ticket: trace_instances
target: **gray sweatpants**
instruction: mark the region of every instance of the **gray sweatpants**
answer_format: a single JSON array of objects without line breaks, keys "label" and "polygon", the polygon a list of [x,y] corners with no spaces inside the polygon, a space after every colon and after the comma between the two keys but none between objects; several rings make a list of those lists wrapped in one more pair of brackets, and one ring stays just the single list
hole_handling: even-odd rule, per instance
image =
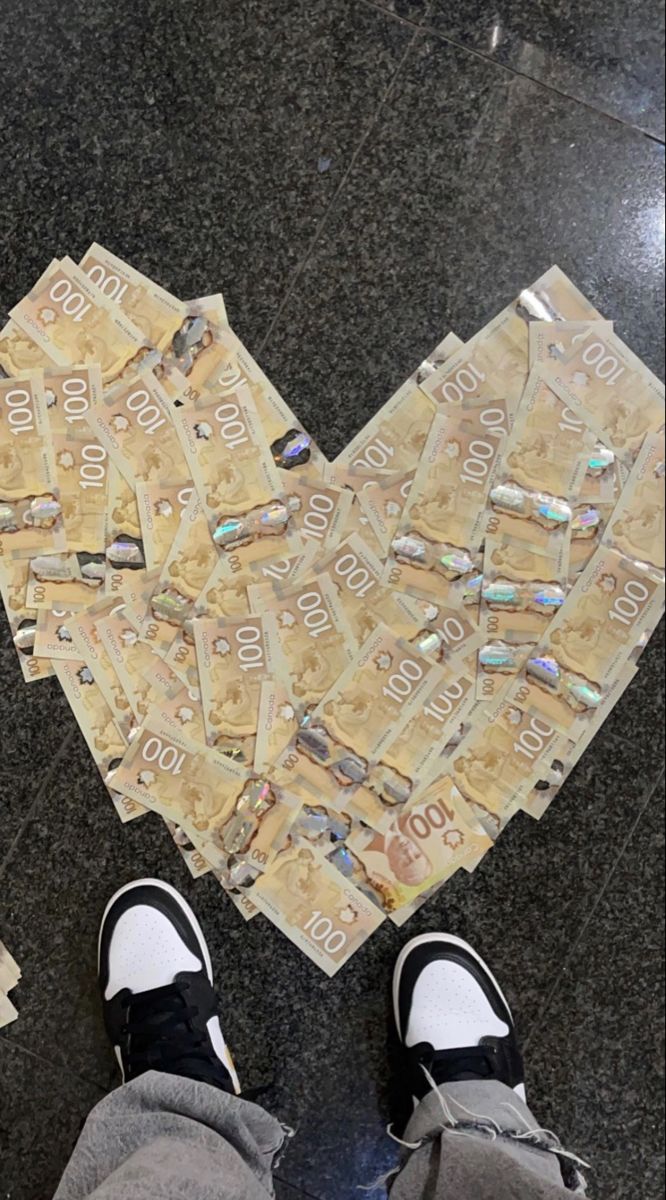
[{"label": "gray sweatpants", "polygon": [[[261,1108],[203,1083],[152,1071],[106,1096],[91,1112],[53,1200],[265,1200],[273,1196],[272,1168],[287,1136],[281,1124]],[[430,1093],[417,1109],[403,1138],[410,1157],[392,1184],[391,1200],[558,1200],[583,1185],[558,1143],[539,1131],[527,1107],[507,1088],[497,1083],[460,1083]],[[341,1193],[337,1200],[353,1200]]]}]

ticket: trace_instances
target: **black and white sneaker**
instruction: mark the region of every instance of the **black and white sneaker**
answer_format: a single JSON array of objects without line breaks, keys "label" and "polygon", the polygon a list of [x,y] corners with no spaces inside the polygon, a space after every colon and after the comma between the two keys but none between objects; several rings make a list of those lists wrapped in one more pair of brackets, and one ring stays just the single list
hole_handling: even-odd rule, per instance
[{"label": "black and white sneaker", "polygon": [[467,943],[451,935],[433,933],[416,938],[404,948],[396,965],[393,989],[395,1021],[407,1064],[408,1081],[414,1101],[422,1100],[432,1089],[431,1079],[437,1085],[454,1082],[498,1080],[512,1089],[525,1101],[524,1070],[511,1011],[498,983],[480,957]]},{"label": "black and white sneaker", "polygon": [[128,884],[116,893],[107,906],[102,921],[99,940],[99,975],[106,1028],[116,1053],[125,1083],[151,1069],[206,1082],[234,1094],[240,1091],[237,1074],[222,1034],[214,988],[211,959],[201,928],[189,905],[172,886],[157,880],[145,879]]}]

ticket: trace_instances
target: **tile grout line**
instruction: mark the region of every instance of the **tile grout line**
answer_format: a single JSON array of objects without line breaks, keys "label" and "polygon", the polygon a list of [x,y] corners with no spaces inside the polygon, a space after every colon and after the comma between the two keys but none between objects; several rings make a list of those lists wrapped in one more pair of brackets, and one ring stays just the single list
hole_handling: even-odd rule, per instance
[{"label": "tile grout line", "polygon": [[74,727],[65,738],[38,786],[37,791],[24,816],[13,839],[4,855],[0,860],[0,880],[27,825],[32,818],[37,806],[40,802],[62,758],[65,754],[76,734]]},{"label": "tile grout line", "polygon": [[597,115],[612,121],[618,125],[641,135],[661,146],[666,144],[661,136],[612,113],[523,71],[501,62],[489,55],[450,36],[427,24],[430,13],[430,7],[424,17],[422,23],[413,22],[394,13],[371,0],[360,0],[368,7],[399,23],[414,29],[418,32],[437,39],[451,46],[509,74],[513,77],[526,79],[542,89],[580,106]]},{"label": "tile grout line", "polygon": [[292,1183],[286,1178],[274,1172],[274,1179],[278,1182],[283,1184],[295,1193],[295,1197],[302,1197],[306,1200],[319,1200],[321,1199],[310,1192],[305,1190],[299,1186]]},{"label": "tile grout line", "polygon": [[[624,745],[628,746],[635,747],[635,740],[632,741],[631,737],[620,732],[612,731],[608,731],[607,736],[615,738]],[[662,777],[660,773],[657,777],[655,786],[659,783]],[[599,733],[603,728],[603,723],[598,732]],[[585,756],[583,756],[583,762]]]},{"label": "tile grout line", "polygon": [[591,908],[567,954],[564,961],[551,986],[542,1004],[530,1033],[525,1042],[526,1049],[530,1046],[540,1031],[553,999],[563,980],[564,975],[586,934],[599,907],[611,884],[637,830],[654,799],[664,776],[663,770],[659,777],[649,790],[646,798],[629,831],[602,885]]},{"label": "tile grout line", "polygon": [[431,15],[432,0],[429,0],[427,11],[423,13],[422,20],[418,21],[408,17],[404,17],[390,9],[385,8],[378,0],[361,0],[361,3],[371,10],[407,27],[417,31],[423,28],[423,22]]},{"label": "tile grout line", "polygon": [[348,166],[325,211],[321,218],[301,260],[292,274],[283,297],[259,346],[258,357],[261,358],[281,318],[312,255],[333,210],[343,192],[352,173],[363,151],[378,123],[381,114],[388,101],[406,62],[421,32],[419,27],[410,26],[414,32],[379,102],[375,111],[351,156]]},{"label": "tile grout line", "polygon": [[665,144],[664,139],[637,125],[603,109],[579,97],[573,96],[569,93],[505,63],[501,63],[490,56],[452,38],[425,24],[420,27],[421,32],[434,37],[493,66],[497,67],[516,78],[526,79],[541,89],[580,106],[588,111],[611,121],[617,125],[643,136],[661,146]]},{"label": "tile grout line", "polygon": [[[615,730],[607,730],[605,735],[617,740],[624,745],[635,747],[635,743],[630,736]],[[656,776],[655,787],[662,778],[662,771]],[[605,727],[605,721],[598,730],[596,737]],[[585,761],[589,748],[588,748],[580,761]],[[612,710],[609,714],[609,719],[612,714]]]},{"label": "tile grout line", "polygon": [[68,1079],[82,1083],[89,1087],[94,1088],[101,1093],[100,1099],[108,1094],[109,1089],[93,1079],[70,1070],[68,1067],[31,1049],[24,1044],[9,1037],[0,1037],[0,1054],[3,1046],[10,1053],[14,1052],[25,1055],[48,1067],[61,1075],[64,1073]]}]

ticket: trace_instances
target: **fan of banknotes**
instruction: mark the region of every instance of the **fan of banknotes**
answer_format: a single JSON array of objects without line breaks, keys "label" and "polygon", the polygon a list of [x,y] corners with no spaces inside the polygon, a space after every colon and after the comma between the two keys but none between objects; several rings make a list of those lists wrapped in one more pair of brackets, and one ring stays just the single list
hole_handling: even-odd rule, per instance
[{"label": "fan of banknotes", "polygon": [[539,819],[630,681],[664,606],[664,388],[563,273],[554,266],[466,344],[450,333],[332,464],[328,461],[229,326],[221,294],[183,302],[95,243],[78,264],[56,259],[12,311],[0,340],[0,585],[25,681],[58,677],[121,821],[159,813],[194,875],[210,871],[247,920],[262,912],[331,976],[388,917],[399,926],[459,869],[472,872],[519,809]]}]

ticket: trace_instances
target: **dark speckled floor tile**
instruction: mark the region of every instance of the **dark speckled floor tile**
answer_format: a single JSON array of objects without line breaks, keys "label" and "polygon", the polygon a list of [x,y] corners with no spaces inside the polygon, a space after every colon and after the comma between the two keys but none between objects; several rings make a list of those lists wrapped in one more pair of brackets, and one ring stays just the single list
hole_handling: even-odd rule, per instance
[{"label": "dark speckled floor tile", "polygon": [[0,1110],[0,1194],[4,1200],[45,1200],[53,1194],[88,1112],[102,1096],[101,1090],[74,1077],[55,1066],[0,1041],[0,1092],[2,1099]]},{"label": "dark speckled floor tile", "polygon": [[645,767],[648,772],[663,766],[666,743],[666,716],[665,712],[666,672],[665,629],[666,624],[663,619],[638,662],[639,674],[618,703],[606,724],[606,729],[615,733],[642,747]]},{"label": "dark speckled floor tile", "polygon": [[616,1200],[640,1195],[641,1200],[656,1200],[664,1194],[664,1140],[663,1073],[664,1001],[662,920],[663,916],[664,792],[663,783],[644,816],[599,905],[591,915],[589,926],[562,974],[559,985],[529,1053],[536,1116],[549,1127],[559,1130],[566,1144],[593,1164],[590,1195]]},{"label": "dark speckled floor tile", "polygon": [[662,149],[642,135],[440,41],[424,37],[414,49],[364,152],[262,354],[264,364],[296,409],[309,419],[329,453],[337,453],[450,327],[467,338],[555,260],[572,276],[655,372],[663,373],[663,239]]},{"label": "dark speckled floor tile", "polygon": [[95,237],[185,297],[224,288],[231,317],[250,347],[255,345],[276,302],[340,182],[354,150],[400,62],[412,30],[378,10],[349,0],[252,0],[224,5],[208,0],[188,8],[187,21],[178,7],[160,0],[121,0],[115,5],[90,6],[82,0],[41,0],[25,9],[20,23],[7,19],[0,77],[3,99],[0,148],[14,163],[12,185],[0,197],[0,224],[5,232],[0,308],[6,309],[23,294],[54,253],[79,256]]},{"label": "dark speckled floor tile", "polygon": [[583,7],[575,0],[530,0],[501,0],[489,6],[481,0],[434,0],[427,23],[462,44],[547,85],[663,138],[664,128],[663,57],[662,53],[664,10],[659,0],[628,4],[622,0],[594,0]]},{"label": "dark speckled floor tile", "polygon": [[[14,648],[4,645],[0,650],[0,702],[3,724],[2,749],[0,756],[0,864],[22,820],[29,809],[45,773],[62,744],[63,732],[73,728],[68,707],[57,681],[52,679],[26,685],[19,669]],[[0,605],[0,625],[5,636],[8,630],[4,612]]]}]

